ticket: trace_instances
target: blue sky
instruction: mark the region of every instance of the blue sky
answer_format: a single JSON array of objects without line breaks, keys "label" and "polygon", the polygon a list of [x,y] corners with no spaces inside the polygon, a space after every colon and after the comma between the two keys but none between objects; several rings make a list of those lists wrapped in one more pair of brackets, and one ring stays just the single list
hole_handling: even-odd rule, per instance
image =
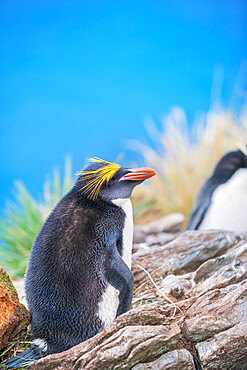
[{"label": "blue sky", "polygon": [[0,111],[0,158],[1,180],[0,209],[4,206],[6,199],[11,196],[14,179],[22,179],[33,195],[39,197],[45,176],[56,165],[62,166],[64,154],[69,153],[73,156],[75,170],[81,169],[86,157],[94,155],[110,160],[115,160],[119,152],[124,152],[126,139],[136,138],[145,141],[146,137],[143,120],[150,116],[158,121],[174,104],[184,108],[190,123],[196,113],[208,110],[210,106],[212,83],[215,67],[224,71],[222,101],[226,106],[233,102],[232,95],[239,71],[247,57],[247,0],[169,1],[92,1],[6,1],[1,1],[0,62],[1,66],[0,85],[1,92]]}]

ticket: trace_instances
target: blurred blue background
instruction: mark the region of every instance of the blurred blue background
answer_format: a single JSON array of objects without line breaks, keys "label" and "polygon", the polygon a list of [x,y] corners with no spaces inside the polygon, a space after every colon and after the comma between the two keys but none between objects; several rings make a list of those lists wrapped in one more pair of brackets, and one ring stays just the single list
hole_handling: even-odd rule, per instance
[{"label": "blurred blue background", "polygon": [[[4,207],[7,198],[11,197],[14,179],[23,179],[30,192],[38,197],[41,192],[45,176],[56,165],[63,166],[64,153],[72,154],[74,170],[82,169],[85,158],[94,155],[109,160],[121,159],[123,164],[131,160],[131,153],[123,158],[117,155],[126,150],[126,140],[136,138],[144,142],[148,138],[142,121],[150,115],[158,122],[172,106],[177,105],[185,109],[190,125],[196,113],[208,110],[213,99],[221,97],[222,103],[237,112],[239,101],[236,97],[236,84],[245,84],[247,45],[247,1],[237,0],[138,1],[134,0],[116,1],[43,1],[39,2],[23,0],[11,1],[1,0],[0,62],[1,66],[1,78],[0,123],[1,127],[0,164],[1,177],[0,210]],[[213,79],[216,74],[219,81],[214,84]],[[212,91],[212,86],[216,86],[216,93]]]}]

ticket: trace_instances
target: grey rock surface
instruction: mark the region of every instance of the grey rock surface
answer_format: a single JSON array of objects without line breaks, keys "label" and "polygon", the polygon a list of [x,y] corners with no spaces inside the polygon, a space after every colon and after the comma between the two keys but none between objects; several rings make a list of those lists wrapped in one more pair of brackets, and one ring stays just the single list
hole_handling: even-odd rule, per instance
[{"label": "grey rock surface", "polygon": [[229,329],[214,335],[211,339],[201,342],[196,345],[202,369],[216,369],[229,370],[227,369],[236,370],[243,370],[247,369],[247,323],[242,324],[238,324]]},{"label": "grey rock surface", "polygon": [[[142,325],[132,325],[136,320],[136,313],[134,308],[130,313],[127,313],[118,318],[101,333],[83,343],[76,346],[65,352],[48,356],[36,362],[31,368],[46,369],[48,365],[50,369],[63,369],[64,364],[71,369],[125,369],[129,369],[140,362],[155,358],[175,348],[178,344],[179,338],[181,331],[177,324],[165,325],[145,325],[145,320]],[[153,309],[146,308],[146,312],[150,312]],[[137,309],[137,317],[141,315]]]},{"label": "grey rock surface", "polygon": [[140,265],[148,269],[152,276],[153,277],[157,277],[164,276],[171,273],[175,273],[179,275],[185,272],[192,272],[200,266],[206,261],[210,259],[223,254],[229,249],[235,246],[244,236],[232,232],[222,231],[210,231],[187,231],[171,242],[162,246],[153,246],[147,249],[141,248],[135,252],[132,259],[133,263],[133,268],[132,268],[136,284],[139,284],[146,280],[146,274],[137,266]]},{"label": "grey rock surface", "polygon": [[[182,229],[183,223],[185,219],[183,214],[179,213],[172,213],[174,214],[166,215],[159,219],[153,221],[144,225],[136,225],[134,228],[134,243],[150,242],[147,240],[153,237],[152,236],[164,233],[168,238],[167,234],[174,234],[172,237],[174,238],[177,235],[174,233],[180,232]],[[168,240],[169,241],[172,239]]]},{"label": "grey rock surface", "polygon": [[208,338],[220,332],[228,329],[238,324],[242,324],[246,323],[247,315],[247,280],[240,282],[242,283],[230,285],[225,288],[212,290],[199,297],[186,312],[183,328],[184,334],[186,338],[193,342],[199,342]]},{"label": "grey rock surface", "polygon": [[147,370],[145,369],[160,370],[194,370],[196,369],[194,363],[193,358],[189,351],[185,349],[179,349],[181,350],[176,350],[168,352],[168,353],[161,356],[157,359],[151,362],[147,363],[139,364],[133,367],[133,370]]},{"label": "grey rock surface", "polygon": [[[146,369],[203,369],[234,369],[243,370],[247,368],[247,234],[239,234],[226,231],[207,230],[203,231],[187,231],[169,243],[152,245],[147,242],[136,243],[133,256],[133,270],[135,281],[135,289],[132,309],[119,317],[101,333],[63,353],[50,355],[36,362],[31,368],[36,369],[133,369],[137,370]],[[157,241],[161,240],[157,233]],[[147,234],[144,240],[149,240]]]}]

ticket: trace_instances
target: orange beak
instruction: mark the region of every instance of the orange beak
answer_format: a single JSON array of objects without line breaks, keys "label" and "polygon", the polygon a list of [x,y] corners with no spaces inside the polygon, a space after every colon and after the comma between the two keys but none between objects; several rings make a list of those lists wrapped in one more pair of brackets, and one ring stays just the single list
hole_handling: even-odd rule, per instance
[{"label": "orange beak", "polygon": [[140,181],[144,180],[156,175],[156,173],[153,169],[145,167],[141,168],[139,168],[129,169],[129,172],[120,178],[119,181],[125,180],[129,180]]}]

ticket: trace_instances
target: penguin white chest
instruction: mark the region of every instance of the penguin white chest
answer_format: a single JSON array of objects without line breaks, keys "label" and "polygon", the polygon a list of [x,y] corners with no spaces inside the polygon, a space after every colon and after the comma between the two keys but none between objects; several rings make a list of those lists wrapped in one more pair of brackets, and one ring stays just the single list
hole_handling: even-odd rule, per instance
[{"label": "penguin white chest", "polygon": [[122,233],[123,239],[122,254],[122,258],[129,268],[130,270],[131,268],[131,256],[132,252],[133,236],[133,211],[132,204],[130,199],[118,199],[113,201],[113,202],[124,210],[126,216],[125,218],[125,222],[123,230],[123,235]]},{"label": "penguin white chest", "polygon": [[200,229],[224,229],[241,232],[247,231],[247,169],[239,169],[230,179],[230,180],[216,188],[213,194],[210,206],[206,215],[199,228]]},{"label": "penguin white chest", "polygon": [[[122,259],[131,270],[131,260],[133,237],[133,215],[132,204],[130,199],[117,199],[112,202],[124,210],[126,216],[123,230],[122,235]],[[99,307],[98,316],[101,320],[104,326],[105,327],[113,322],[116,316],[117,309],[118,305],[118,291],[112,285],[108,284],[103,294],[99,303]]]}]

